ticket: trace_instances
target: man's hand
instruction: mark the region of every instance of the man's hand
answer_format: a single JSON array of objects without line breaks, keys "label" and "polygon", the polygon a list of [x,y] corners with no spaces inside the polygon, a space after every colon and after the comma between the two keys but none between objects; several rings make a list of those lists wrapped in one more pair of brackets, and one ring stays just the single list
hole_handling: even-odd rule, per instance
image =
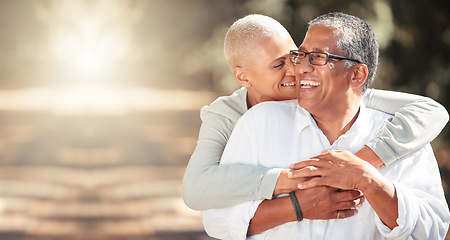
[{"label": "man's hand", "polygon": [[341,190],[334,188],[324,186],[320,186],[308,189],[298,190],[295,192],[301,208],[302,213],[304,218],[312,220],[319,219],[323,220],[341,218],[339,219],[350,217],[355,215],[359,212],[355,208],[361,206],[364,201],[364,196],[360,191],[354,190]]},{"label": "man's hand", "polygon": [[289,177],[313,177],[310,179],[298,185],[300,189],[316,188],[318,186],[328,186],[343,189],[358,189],[362,192],[380,218],[388,227],[392,229],[398,225],[396,221],[398,217],[398,202],[394,184],[378,172],[376,168],[348,151],[324,151],[323,153],[311,159],[294,164],[291,168],[293,169]]},{"label": "man's hand", "polygon": [[298,184],[301,184],[311,178],[300,178],[288,177],[290,171],[286,169],[283,169],[280,174],[274,194],[275,196],[284,193],[288,193],[292,191],[296,191],[296,195],[299,200],[299,203],[302,209],[303,217],[309,219],[324,219],[322,220],[337,218],[339,210],[339,218],[344,218],[353,216],[357,213],[356,206],[362,205],[364,198],[362,192],[355,190],[341,190],[329,187],[321,186],[310,189],[298,190]]},{"label": "man's hand", "polygon": [[[303,217],[307,219],[322,219],[322,220],[351,217],[357,214],[356,207],[361,205],[365,199],[361,192],[356,190],[349,190],[343,191],[329,187],[322,186],[301,190],[296,189],[295,193],[299,202]],[[252,235],[260,233],[285,223],[296,221],[297,219],[294,208],[289,196],[285,197],[281,197],[270,200],[265,200],[259,205],[255,214],[250,223],[247,234]]]},{"label": "man's hand", "polygon": [[367,162],[357,157],[348,151],[324,151],[323,153],[310,159],[296,163],[291,166],[292,171],[288,176],[292,178],[305,177],[312,177],[311,179],[299,184],[299,189],[304,189],[319,186],[328,186],[343,189],[351,190],[356,189],[363,190],[370,181],[368,177],[380,175],[376,169]]}]

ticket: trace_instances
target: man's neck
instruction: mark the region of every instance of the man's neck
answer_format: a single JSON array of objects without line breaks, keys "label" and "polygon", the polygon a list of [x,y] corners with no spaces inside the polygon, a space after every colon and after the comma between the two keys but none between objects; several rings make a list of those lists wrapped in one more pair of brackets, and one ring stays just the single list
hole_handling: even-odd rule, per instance
[{"label": "man's neck", "polygon": [[338,110],[332,110],[324,111],[324,114],[316,115],[312,114],[312,115],[316,122],[319,129],[321,129],[324,134],[327,138],[331,145],[342,135],[346,133],[351,127],[356,120],[359,114],[359,104],[348,104],[348,106],[343,107]]}]

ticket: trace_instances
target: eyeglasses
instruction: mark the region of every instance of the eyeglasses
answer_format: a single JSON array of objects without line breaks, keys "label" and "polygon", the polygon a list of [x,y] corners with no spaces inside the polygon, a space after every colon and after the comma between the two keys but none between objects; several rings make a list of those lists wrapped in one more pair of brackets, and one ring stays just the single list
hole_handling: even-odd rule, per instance
[{"label": "eyeglasses", "polygon": [[309,55],[309,61],[312,65],[321,66],[325,65],[328,63],[328,59],[336,59],[337,61],[342,60],[347,60],[359,63],[361,63],[361,62],[355,59],[348,58],[340,56],[332,55],[327,53],[319,52],[307,52],[299,50],[291,50],[289,55],[290,57],[290,61],[295,64],[300,64],[304,58],[308,55]]}]

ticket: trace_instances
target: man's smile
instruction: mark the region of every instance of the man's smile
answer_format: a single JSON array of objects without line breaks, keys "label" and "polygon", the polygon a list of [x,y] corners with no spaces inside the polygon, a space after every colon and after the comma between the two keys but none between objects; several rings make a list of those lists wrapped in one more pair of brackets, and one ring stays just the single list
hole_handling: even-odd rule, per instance
[{"label": "man's smile", "polygon": [[300,87],[303,88],[311,88],[316,87],[321,85],[321,83],[317,81],[303,80],[301,80],[300,83]]}]

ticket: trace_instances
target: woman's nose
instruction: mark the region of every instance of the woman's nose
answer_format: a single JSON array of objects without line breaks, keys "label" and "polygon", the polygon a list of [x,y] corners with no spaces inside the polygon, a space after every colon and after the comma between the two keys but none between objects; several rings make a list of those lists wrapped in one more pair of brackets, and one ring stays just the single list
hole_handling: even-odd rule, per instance
[{"label": "woman's nose", "polygon": [[290,61],[289,60],[286,64],[287,69],[286,74],[286,75],[295,76],[295,72],[294,68],[295,68],[294,64]]}]

